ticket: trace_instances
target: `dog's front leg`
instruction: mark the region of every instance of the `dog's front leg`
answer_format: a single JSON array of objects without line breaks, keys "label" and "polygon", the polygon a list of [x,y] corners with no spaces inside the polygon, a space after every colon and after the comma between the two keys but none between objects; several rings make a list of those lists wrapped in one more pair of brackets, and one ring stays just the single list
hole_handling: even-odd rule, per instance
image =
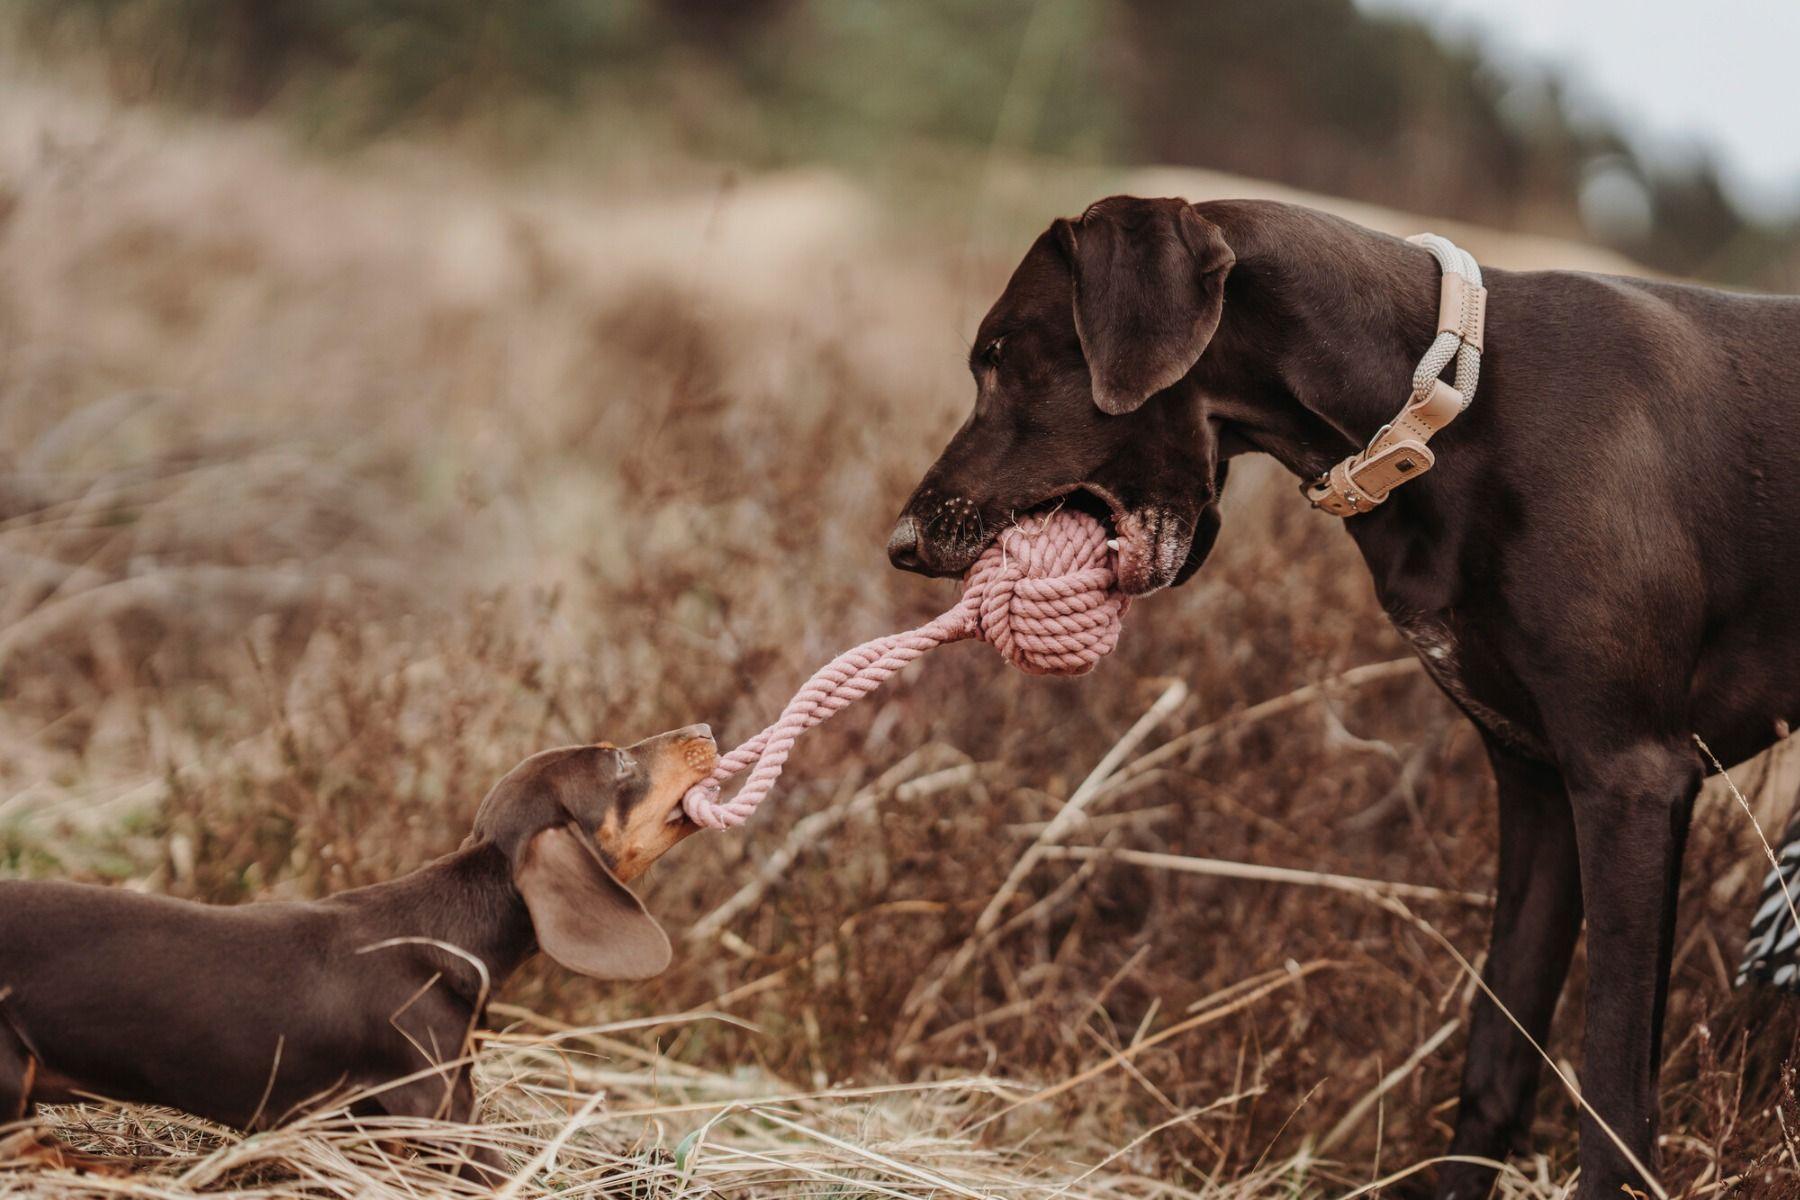
[{"label": "dog's front leg", "polygon": [[484,1188],[498,1189],[510,1179],[512,1172],[503,1155],[482,1141],[476,1126],[477,1106],[472,1073],[467,1064],[454,1068],[449,1082],[438,1076],[428,1076],[383,1092],[378,1099],[379,1107],[389,1115],[440,1120],[468,1127],[468,1136],[443,1145],[446,1168]]},{"label": "dog's front leg", "polygon": [[[1451,1155],[1498,1160],[1525,1148],[1543,1060],[1531,1040],[1543,1045],[1564,981],[1581,924],[1582,898],[1575,825],[1564,783],[1556,770],[1518,758],[1489,742],[1488,749],[1499,791],[1499,870],[1491,946],[1483,978],[1505,1012],[1483,992],[1476,997]],[[1439,1168],[1436,1195],[1441,1200],[1481,1200],[1491,1189],[1495,1169],[1471,1163],[1452,1163]]]},{"label": "dog's front leg", "polygon": [[1578,836],[1588,931],[1588,971],[1586,1025],[1580,1083],[1585,1104],[1581,1120],[1579,1198],[1617,1200],[1624,1185],[1648,1191],[1642,1172],[1654,1172],[1661,1037],[1671,961],[1680,868],[1693,802],[1701,781],[1701,767],[1690,745],[1648,742],[1565,764]]}]

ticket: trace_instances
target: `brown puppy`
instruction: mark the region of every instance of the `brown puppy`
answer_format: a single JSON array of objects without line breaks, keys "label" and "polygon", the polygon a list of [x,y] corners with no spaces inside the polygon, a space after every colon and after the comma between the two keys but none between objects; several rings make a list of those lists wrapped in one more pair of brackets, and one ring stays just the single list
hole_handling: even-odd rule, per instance
[{"label": "brown puppy", "polygon": [[[481,802],[472,833],[458,851],[399,880],[309,902],[218,907],[100,887],[44,882],[0,882],[0,1124],[28,1119],[39,1102],[66,1102],[89,1096],[171,1106],[241,1129],[262,1129],[362,1091],[353,1113],[472,1119],[475,1097],[464,1055],[491,993],[540,948],[566,968],[602,979],[643,979],[663,971],[672,955],[668,938],[624,884],[697,828],[679,812],[682,794],[711,771],[717,752],[707,726],[690,726],[620,749],[605,743],[545,751],[513,768]],[[491,1181],[505,1171],[498,1159],[486,1155],[464,1173]]]}]

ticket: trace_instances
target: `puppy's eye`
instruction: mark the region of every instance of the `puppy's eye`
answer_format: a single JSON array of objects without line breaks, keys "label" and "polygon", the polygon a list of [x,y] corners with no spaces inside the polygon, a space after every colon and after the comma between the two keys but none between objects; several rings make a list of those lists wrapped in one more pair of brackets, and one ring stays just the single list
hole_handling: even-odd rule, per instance
[{"label": "puppy's eye", "polygon": [[639,765],[635,758],[623,752],[618,752],[615,759],[616,777],[622,780],[631,778],[638,773]]},{"label": "puppy's eye", "polygon": [[995,338],[988,343],[980,350],[980,358],[987,367],[999,367],[1002,357],[1005,338]]}]

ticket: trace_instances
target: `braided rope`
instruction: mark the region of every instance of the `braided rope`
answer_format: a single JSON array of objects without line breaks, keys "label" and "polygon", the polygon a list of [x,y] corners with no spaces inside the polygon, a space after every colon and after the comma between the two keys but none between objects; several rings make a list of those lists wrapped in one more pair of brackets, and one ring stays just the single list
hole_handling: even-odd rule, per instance
[{"label": "braided rope", "polygon": [[[1425,395],[1454,356],[1456,363],[1453,385],[1461,394],[1465,411],[1472,398],[1479,378],[1480,352],[1456,332],[1446,330],[1438,333],[1415,370],[1412,381],[1414,396]],[[1473,309],[1482,280],[1479,266],[1472,255],[1440,235],[1426,233],[1409,237],[1408,241],[1428,250],[1438,262],[1442,275],[1459,274],[1467,278],[1472,286],[1465,292],[1461,328],[1466,330],[1472,327],[1475,315]]]},{"label": "braided rope", "polygon": [[[864,642],[822,666],[797,692],[777,721],[720,758],[711,778],[691,788],[682,801],[687,815],[704,828],[725,829],[745,822],[776,783],[798,737],[876,689],[918,657],[938,646],[975,637],[990,643],[1015,667],[1035,675],[1075,675],[1087,672],[1116,647],[1129,599],[1117,589],[1114,560],[1103,524],[1092,517],[1070,510],[1060,510],[1005,531],[969,569],[958,604],[923,626]],[[722,784],[748,769],[749,776],[732,798],[721,799]]]},{"label": "braided rope", "polygon": [[[1479,378],[1486,295],[1479,266],[1473,256],[1437,234],[1417,234],[1405,240],[1428,251],[1438,264],[1443,281],[1440,308],[1454,296],[1461,298],[1453,328],[1439,329],[1412,373],[1410,397],[1398,416],[1380,428],[1365,447],[1301,486],[1310,503],[1336,516],[1349,517],[1368,512],[1385,501],[1394,488],[1425,473],[1436,461],[1428,454],[1407,458],[1402,466],[1412,474],[1395,474],[1385,468],[1392,454],[1410,440],[1420,447],[1471,404]],[[1432,404],[1442,373],[1455,360],[1454,384],[1447,386],[1460,397],[1455,412],[1446,413]],[[1359,472],[1379,465],[1368,485]]]}]

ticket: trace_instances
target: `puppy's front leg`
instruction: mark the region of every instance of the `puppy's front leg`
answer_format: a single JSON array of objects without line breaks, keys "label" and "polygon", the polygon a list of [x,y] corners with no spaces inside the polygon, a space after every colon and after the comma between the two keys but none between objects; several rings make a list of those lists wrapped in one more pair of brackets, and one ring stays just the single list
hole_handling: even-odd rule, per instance
[{"label": "puppy's front leg", "polygon": [[458,1148],[465,1157],[457,1172],[460,1177],[483,1187],[497,1190],[509,1181],[514,1173],[502,1155],[492,1147],[480,1145]]},{"label": "puppy's front leg", "polygon": [[[383,1092],[378,1101],[380,1108],[389,1115],[443,1120],[472,1127],[476,1124],[475,1096],[471,1070],[466,1066],[457,1069],[454,1082],[447,1088],[441,1078],[426,1078]],[[494,1149],[479,1142],[455,1142],[444,1147],[458,1159],[455,1169],[458,1176],[485,1187],[498,1188],[508,1181],[513,1173],[503,1157]]]}]

